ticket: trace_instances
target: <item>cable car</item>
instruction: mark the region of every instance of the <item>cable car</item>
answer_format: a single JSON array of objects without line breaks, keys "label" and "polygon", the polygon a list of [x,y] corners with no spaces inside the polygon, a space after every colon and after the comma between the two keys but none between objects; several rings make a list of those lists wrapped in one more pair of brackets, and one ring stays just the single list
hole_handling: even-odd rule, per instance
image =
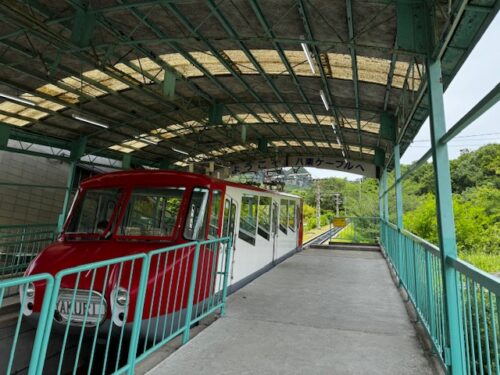
[{"label": "cable car", "polygon": [[[55,275],[61,271],[91,263],[152,252],[157,249],[179,245],[179,251],[158,254],[150,263],[142,321],[166,331],[166,324],[181,326],[187,303],[186,280],[190,280],[194,253],[193,241],[230,236],[234,239],[229,253],[230,263],[229,291],[235,291],[301,247],[302,243],[302,203],[299,197],[191,173],[172,171],[128,171],[110,173],[88,178],[82,182],[76,195],[62,232],[57,241],[46,248],[30,263],[25,275],[44,273]],[[56,323],[73,326],[123,327],[133,322],[139,281],[141,261],[134,260],[101,267],[85,272],[71,273],[62,278],[54,318]],[[196,310],[210,298],[216,298],[214,285],[219,281],[214,275],[214,267],[221,267],[220,248],[215,252],[207,247],[201,250],[196,278],[198,284],[194,299]],[[23,304],[24,315],[36,317],[40,310],[44,295],[44,286],[29,284],[27,288]]]}]

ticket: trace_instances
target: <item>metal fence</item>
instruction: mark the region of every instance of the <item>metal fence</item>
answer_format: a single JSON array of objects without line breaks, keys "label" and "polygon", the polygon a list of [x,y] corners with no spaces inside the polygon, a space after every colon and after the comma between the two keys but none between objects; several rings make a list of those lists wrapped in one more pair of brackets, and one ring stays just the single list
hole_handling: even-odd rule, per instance
[{"label": "metal fence", "polygon": [[[400,230],[393,224],[381,220],[381,246],[415,308],[420,319],[432,340],[435,352],[443,363],[449,363],[448,352],[451,343],[447,342],[445,314],[441,256],[439,248],[405,230]],[[500,299],[500,280],[459,259],[447,258],[457,279],[457,291],[459,298],[459,305],[455,307],[458,311],[461,342],[452,344],[460,346],[463,373],[472,374],[500,374],[499,362],[500,312],[499,307]]]},{"label": "metal fence", "polygon": [[54,224],[37,224],[33,225],[24,225],[0,226],[0,279],[12,277],[22,274],[32,259],[45,247],[54,241],[56,237],[57,226]]},{"label": "metal fence", "polygon": [[[0,281],[0,328],[4,333],[0,338],[0,355],[0,374],[26,372],[30,374],[95,373],[133,373],[135,365],[174,338],[181,335],[183,343],[188,342],[191,326],[218,309],[222,315],[226,301],[231,238],[225,238],[194,242],[153,251],[79,266],[61,271],[54,277],[46,274]],[[15,311],[3,311],[3,292],[13,286],[20,287],[20,307]],[[2,322],[2,315],[12,314],[11,324]]]},{"label": "metal fence", "polygon": [[[342,218],[346,225],[340,230],[333,235],[329,242],[359,243],[357,244],[376,244],[379,236],[379,217],[347,217]],[[334,220],[335,223],[338,220]]]}]

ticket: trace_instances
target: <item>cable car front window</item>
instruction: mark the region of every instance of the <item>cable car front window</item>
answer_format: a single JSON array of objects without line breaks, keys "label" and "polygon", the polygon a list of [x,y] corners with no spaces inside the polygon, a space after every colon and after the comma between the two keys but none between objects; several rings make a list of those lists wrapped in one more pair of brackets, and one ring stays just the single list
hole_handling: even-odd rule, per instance
[{"label": "cable car front window", "polygon": [[192,193],[190,202],[188,207],[188,211],[184,231],[184,237],[189,240],[197,240],[204,239],[207,216],[207,206],[209,193],[208,189],[202,188],[194,188]]},{"label": "cable car front window", "polygon": [[78,199],[69,223],[66,230],[66,234],[104,234],[107,229],[111,227],[110,223],[114,218],[114,214],[116,210],[118,201],[121,194],[121,189],[89,189],[84,191],[82,197]]},{"label": "cable car front window", "polygon": [[176,224],[185,188],[162,188],[158,189],[150,188],[140,188],[132,191],[128,204],[120,229],[120,235],[127,236],[173,237],[175,225]]}]

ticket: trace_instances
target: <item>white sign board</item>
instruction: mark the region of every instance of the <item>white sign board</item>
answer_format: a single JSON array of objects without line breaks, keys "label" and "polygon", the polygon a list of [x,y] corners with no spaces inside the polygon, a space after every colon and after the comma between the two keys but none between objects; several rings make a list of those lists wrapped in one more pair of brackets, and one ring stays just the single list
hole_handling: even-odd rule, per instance
[{"label": "white sign board", "polygon": [[284,167],[312,167],[324,169],[335,170],[362,175],[368,177],[376,178],[376,167],[374,164],[356,160],[345,160],[342,158],[323,156],[285,156],[281,157],[255,160],[250,160],[246,162],[232,164],[230,172],[233,175],[242,173],[255,172],[262,170],[279,168]]}]

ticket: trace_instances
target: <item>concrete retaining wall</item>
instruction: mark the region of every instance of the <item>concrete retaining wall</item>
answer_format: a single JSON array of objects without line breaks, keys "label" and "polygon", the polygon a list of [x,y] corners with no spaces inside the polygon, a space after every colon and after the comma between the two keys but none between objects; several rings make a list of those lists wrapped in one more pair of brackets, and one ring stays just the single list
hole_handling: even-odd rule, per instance
[{"label": "concrete retaining wall", "polygon": [[[48,223],[56,223],[62,207],[64,196],[64,190],[54,189],[11,186],[0,186],[0,225],[6,225]],[[65,186],[69,169],[68,164],[60,161],[10,152],[0,151],[0,182],[8,182],[30,184]]]}]

